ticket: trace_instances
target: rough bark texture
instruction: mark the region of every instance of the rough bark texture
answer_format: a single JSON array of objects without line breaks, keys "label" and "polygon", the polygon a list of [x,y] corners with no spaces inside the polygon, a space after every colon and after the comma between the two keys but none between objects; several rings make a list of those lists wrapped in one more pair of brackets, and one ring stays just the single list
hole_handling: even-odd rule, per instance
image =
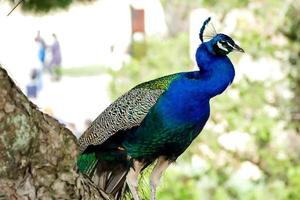
[{"label": "rough bark texture", "polygon": [[39,111],[35,105],[31,103],[10,78],[5,70],[0,65],[0,200],[5,199],[13,200],[14,199],[110,199],[105,193],[97,189],[93,183],[86,177],[76,171],[76,159],[78,150],[75,136],[66,128],[56,120],[50,116]]}]

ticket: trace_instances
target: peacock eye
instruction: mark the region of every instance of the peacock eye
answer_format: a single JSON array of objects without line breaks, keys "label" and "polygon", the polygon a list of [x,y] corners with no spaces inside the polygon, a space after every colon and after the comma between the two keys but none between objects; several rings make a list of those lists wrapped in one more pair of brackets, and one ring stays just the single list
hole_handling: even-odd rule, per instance
[{"label": "peacock eye", "polygon": [[219,42],[223,45],[224,45],[228,42],[226,42],[222,40]]},{"label": "peacock eye", "polygon": [[228,52],[227,46],[225,41],[218,41],[217,43],[217,47],[225,52]]}]

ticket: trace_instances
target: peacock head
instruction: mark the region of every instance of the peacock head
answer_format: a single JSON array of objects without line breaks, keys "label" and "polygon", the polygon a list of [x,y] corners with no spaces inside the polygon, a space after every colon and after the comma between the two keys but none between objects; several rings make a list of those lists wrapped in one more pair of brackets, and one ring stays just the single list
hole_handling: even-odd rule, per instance
[{"label": "peacock head", "polygon": [[[233,51],[244,52],[244,50],[235,43],[232,38],[227,35],[220,33],[217,34],[213,27],[213,29],[215,33],[213,36],[209,36],[209,38],[212,38],[209,41],[205,42],[205,44],[210,53],[217,55],[226,55]],[[209,18],[205,20],[200,30],[199,36],[202,43],[204,41],[203,39],[204,35],[204,31],[211,18],[209,16]]]}]

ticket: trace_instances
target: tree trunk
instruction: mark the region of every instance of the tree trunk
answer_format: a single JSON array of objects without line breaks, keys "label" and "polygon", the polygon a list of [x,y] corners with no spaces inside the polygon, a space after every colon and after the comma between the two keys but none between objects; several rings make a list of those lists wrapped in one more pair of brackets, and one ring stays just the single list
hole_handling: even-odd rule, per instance
[{"label": "tree trunk", "polygon": [[99,190],[88,178],[77,171],[76,162],[78,151],[76,138],[71,132],[56,120],[50,116],[41,112],[34,104],[29,101],[26,97],[10,78],[5,70],[0,65],[0,199],[8,199],[8,200],[21,199],[110,199],[104,192]]}]

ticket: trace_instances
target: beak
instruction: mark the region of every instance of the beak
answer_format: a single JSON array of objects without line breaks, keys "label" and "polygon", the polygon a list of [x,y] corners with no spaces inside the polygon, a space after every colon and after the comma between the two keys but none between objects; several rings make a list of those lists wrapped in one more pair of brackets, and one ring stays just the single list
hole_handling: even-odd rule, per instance
[{"label": "beak", "polygon": [[241,47],[236,44],[233,46],[233,48],[234,50],[240,52],[244,53],[245,52]]}]

